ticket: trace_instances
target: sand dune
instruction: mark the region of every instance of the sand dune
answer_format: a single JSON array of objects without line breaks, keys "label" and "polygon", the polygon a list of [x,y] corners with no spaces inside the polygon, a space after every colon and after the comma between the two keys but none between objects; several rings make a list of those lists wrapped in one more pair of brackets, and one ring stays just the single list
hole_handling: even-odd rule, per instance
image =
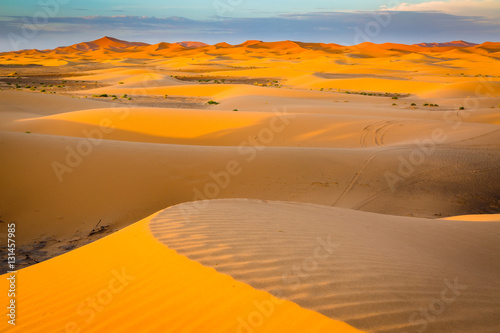
[{"label": "sand dune", "polygon": [[[188,42],[150,44],[105,38],[50,50],[26,50],[0,54],[0,187],[0,221],[17,224],[16,238],[19,275],[19,320],[14,332],[108,331],[193,332],[408,332],[498,332],[500,311],[498,277],[500,189],[500,88],[499,43],[474,44],[460,41],[414,45],[364,43],[352,46],[294,41],[265,42],[256,40],[235,45]],[[134,279],[122,282],[123,270]],[[2,274],[1,286],[7,288],[6,276]]]},{"label": "sand dune", "polygon": [[[213,270],[187,258],[166,247],[153,237],[148,229],[148,218],[106,238],[67,254],[20,271],[18,277],[23,285],[23,291],[17,299],[19,303],[18,315],[20,319],[14,328],[9,328],[9,332],[63,332],[79,330],[87,332],[121,331],[194,332],[258,332],[304,330],[315,332],[361,332],[347,324],[330,319],[313,311],[304,309],[291,302],[279,299],[269,293],[257,290],[226,275],[220,274]],[[3,278],[0,283],[2,287],[7,287],[7,280]],[[0,328],[6,329],[6,322],[2,320]],[[68,267],[63,272],[60,267]]]},{"label": "sand dune", "polygon": [[178,205],[161,212],[151,220],[150,227],[154,236],[179,253],[261,290],[282,293],[284,297],[306,308],[317,311],[331,318],[341,320],[368,332],[400,332],[421,330],[428,332],[495,332],[499,326],[500,290],[496,277],[499,273],[500,246],[497,240],[500,233],[500,223],[491,221],[483,223],[420,219],[381,215],[316,205],[252,200],[218,200]]}]

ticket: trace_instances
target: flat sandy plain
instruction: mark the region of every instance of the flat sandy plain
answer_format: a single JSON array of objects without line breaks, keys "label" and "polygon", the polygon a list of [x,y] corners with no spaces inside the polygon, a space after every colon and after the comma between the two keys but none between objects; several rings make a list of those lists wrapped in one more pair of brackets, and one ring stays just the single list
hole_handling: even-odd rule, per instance
[{"label": "flat sandy plain", "polygon": [[[52,50],[30,50],[0,54],[0,213],[2,240],[2,273],[6,272],[6,224],[16,223],[17,265],[17,320],[15,328],[2,318],[1,331],[26,332],[482,332],[500,332],[500,43],[469,44],[461,41],[439,46],[364,43],[356,46],[305,43],[248,41],[239,45],[186,43],[148,45],[107,38]],[[3,300],[9,288],[5,273],[0,279]]]}]

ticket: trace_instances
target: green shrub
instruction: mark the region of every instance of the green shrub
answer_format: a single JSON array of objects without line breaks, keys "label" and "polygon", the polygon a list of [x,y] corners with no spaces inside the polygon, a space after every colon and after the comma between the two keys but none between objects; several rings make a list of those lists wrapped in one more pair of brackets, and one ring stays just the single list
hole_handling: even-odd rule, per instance
[{"label": "green shrub", "polygon": [[119,84],[124,84],[124,82],[119,82]]},{"label": "green shrub", "polygon": [[393,96],[392,99],[398,99],[398,97],[397,96]]},{"label": "green shrub", "polygon": [[210,105],[214,105],[221,104],[213,100],[211,100],[206,103]]},{"label": "green shrub", "polygon": [[397,104],[395,103],[393,103],[392,106],[397,106]]},{"label": "green shrub", "polygon": [[[460,109],[458,110],[464,110],[466,109],[462,106],[458,108]],[[500,107],[500,106],[499,105],[499,107]]]},{"label": "green shrub", "polygon": [[416,106],[416,103],[411,103],[411,106]]},{"label": "green shrub", "polygon": [[233,109],[233,111],[238,111],[238,109]]},{"label": "green shrub", "polygon": [[97,97],[108,97],[108,94],[102,94]]},{"label": "green shrub", "polygon": [[423,104],[423,106],[430,106],[428,105],[430,104],[427,103]]}]

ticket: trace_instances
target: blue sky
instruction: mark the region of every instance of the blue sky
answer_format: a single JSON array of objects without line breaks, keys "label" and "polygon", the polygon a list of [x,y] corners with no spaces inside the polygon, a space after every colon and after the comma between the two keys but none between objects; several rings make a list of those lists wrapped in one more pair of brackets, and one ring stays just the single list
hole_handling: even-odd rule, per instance
[{"label": "blue sky", "polygon": [[192,40],[214,43],[223,41],[235,44],[250,39],[270,41],[281,40],[296,40],[312,42],[329,42],[350,45],[365,41],[380,43],[387,42],[412,43],[456,40],[461,39],[473,42],[498,41],[500,30],[500,0],[449,0],[435,1],[409,0],[402,2],[393,0],[385,1],[280,0],[221,0],[147,1],[115,0],[100,1],[94,0],[0,0],[0,51],[35,48],[43,49],[97,39],[105,35],[127,40],[153,43]]}]

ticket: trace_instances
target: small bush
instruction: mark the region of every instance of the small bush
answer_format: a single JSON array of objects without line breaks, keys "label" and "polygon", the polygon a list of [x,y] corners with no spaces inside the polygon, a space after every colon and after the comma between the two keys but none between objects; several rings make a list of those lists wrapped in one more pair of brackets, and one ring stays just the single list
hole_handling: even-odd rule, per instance
[{"label": "small bush", "polygon": [[132,98],[130,97],[128,97],[127,100],[132,100]]},{"label": "small bush", "polygon": [[119,82],[119,84],[124,84],[124,82]]},{"label": "small bush", "polygon": [[164,97],[165,99],[168,98],[168,94],[165,94]]},{"label": "small bush", "polygon": [[126,98],[129,96],[127,94],[123,94],[125,95],[121,96],[121,98]]},{"label": "small bush", "polygon": [[458,110],[464,110],[466,109],[462,106],[458,108],[460,109]]},{"label": "small bush", "polygon": [[97,97],[108,97],[108,94],[102,94]]},{"label": "small bush", "polygon": [[393,96],[392,99],[396,99],[395,100],[399,98],[397,96]]},{"label": "small bush", "polygon": [[116,100],[119,99],[115,96],[115,98],[114,96],[112,100]]},{"label": "small bush", "polygon": [[215,105],[220,104],[220,103],[213,100],[211,100],[206,103],[210,105]]},{"label": "small bush", "polygon": [[397,104],[395,103],[393,103],[392,106],[397,106]]},{"label": "small bush", "polygon": [[423,104],[423,106],[430,106],[428,105],[430,104],[427,103]]},{"label": "small bush", "polygon": [[238,111],[238,109],[233,109],[233,111]]},{"label": "small bush", "polygon": [[47,91],[43,89],[42,91],[41,89],[41,92],[45,92]]},{"label": "small bush", "polygon": [[411,103],[411,106],[416,106],[416,103]]}]

